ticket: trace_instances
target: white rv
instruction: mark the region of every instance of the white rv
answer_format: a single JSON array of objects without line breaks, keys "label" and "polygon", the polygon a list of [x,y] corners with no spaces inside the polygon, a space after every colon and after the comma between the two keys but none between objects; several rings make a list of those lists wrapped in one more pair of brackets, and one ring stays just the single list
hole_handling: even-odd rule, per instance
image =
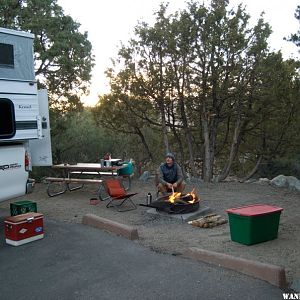
[{"label": "white rv", "polygon": [[34,36],[30,33],[2,28],[0,28],[0,201],[23,195],[31,190],[34,185],[34,180],[29,179],[29,172],[33,166],[48,166],[52,165],[52,161],[49,118],[47,90],[37,90],[37,83],[35,79],[33,53],[33,42]]}]

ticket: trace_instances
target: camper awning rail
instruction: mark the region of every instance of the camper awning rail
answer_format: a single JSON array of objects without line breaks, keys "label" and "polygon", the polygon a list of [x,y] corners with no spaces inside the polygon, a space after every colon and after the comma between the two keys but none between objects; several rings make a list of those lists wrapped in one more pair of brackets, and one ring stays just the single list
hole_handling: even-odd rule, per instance
[{"label": "camper awning rail", "polygon": [[18,31],[11,29],[4,28],[0,27],[0,33],[2,33],[12,35],[25,37],[34,39],[34,34],[27,32],[22,31]]}]

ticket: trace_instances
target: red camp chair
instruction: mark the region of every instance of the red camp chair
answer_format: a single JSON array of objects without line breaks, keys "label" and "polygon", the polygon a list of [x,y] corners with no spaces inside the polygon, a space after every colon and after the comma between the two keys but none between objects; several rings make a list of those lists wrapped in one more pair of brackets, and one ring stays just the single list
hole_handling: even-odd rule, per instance
[{"label": "red camp chair", "polygon": [[[120,212],[128,211],[136,209],[137,207],[132,200],[131,197],[137,194],[138,193],[126,193],[125,189],[124,188],[121,184],[119,180],[115,179],[108,179],[104,181],[106,189],[108,195],[109,195],[110,199],[109,203],[106,206],[107,208],[112,207],[114,207]],[[127,201],[130,203],[131,207],[126,209],[120,209],[118,208],[126,202]]]}]

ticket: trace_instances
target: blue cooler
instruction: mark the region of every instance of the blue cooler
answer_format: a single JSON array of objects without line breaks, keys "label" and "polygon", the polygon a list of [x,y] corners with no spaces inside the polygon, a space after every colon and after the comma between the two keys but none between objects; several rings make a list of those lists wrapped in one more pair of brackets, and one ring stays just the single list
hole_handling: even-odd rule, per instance
[{"label": "blue cooler", "polygon": [[133,163],[131,161],[125,162],[123,163],[128,165],[124,168],[120,169],[117,171],[118,175],[118,176],[131,175],[133,174],[134,166],[133,168]]}]

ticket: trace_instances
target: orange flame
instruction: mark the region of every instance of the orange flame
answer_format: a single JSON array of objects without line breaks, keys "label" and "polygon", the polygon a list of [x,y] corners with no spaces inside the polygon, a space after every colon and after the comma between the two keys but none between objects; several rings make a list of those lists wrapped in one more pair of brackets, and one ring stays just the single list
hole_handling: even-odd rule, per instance
[{"label": "orange flame", "polygon": [[[176,199],[179,199],[180,198],[182,194],[179,192],[174,192],[169,196],[168,201],[172,202],[170,203],[175,203]],[[195,191],[195,187],[191,192],[185,195],[185,196],[189,196],[188,195],[192,197],[192,200],[189,200],[188,203],[192,203],[191,204],[199,200],[197,195],[196,195],[194,191]]]},{"label": "orange flame", "polygon": [[194,188],[191,192],[191,193],[186,194],[192,196],[192,200],[188,201],[188,203],[193,203],[198,200],[198,199],[194,191],[196,189]]},{"label": "orange flame", "polygon": [[174,193],[170,195],[168,200],[172,203],[174,203],[176,199],[176,198],[180,198],[181,194],[180,192],[174,192]]}]

